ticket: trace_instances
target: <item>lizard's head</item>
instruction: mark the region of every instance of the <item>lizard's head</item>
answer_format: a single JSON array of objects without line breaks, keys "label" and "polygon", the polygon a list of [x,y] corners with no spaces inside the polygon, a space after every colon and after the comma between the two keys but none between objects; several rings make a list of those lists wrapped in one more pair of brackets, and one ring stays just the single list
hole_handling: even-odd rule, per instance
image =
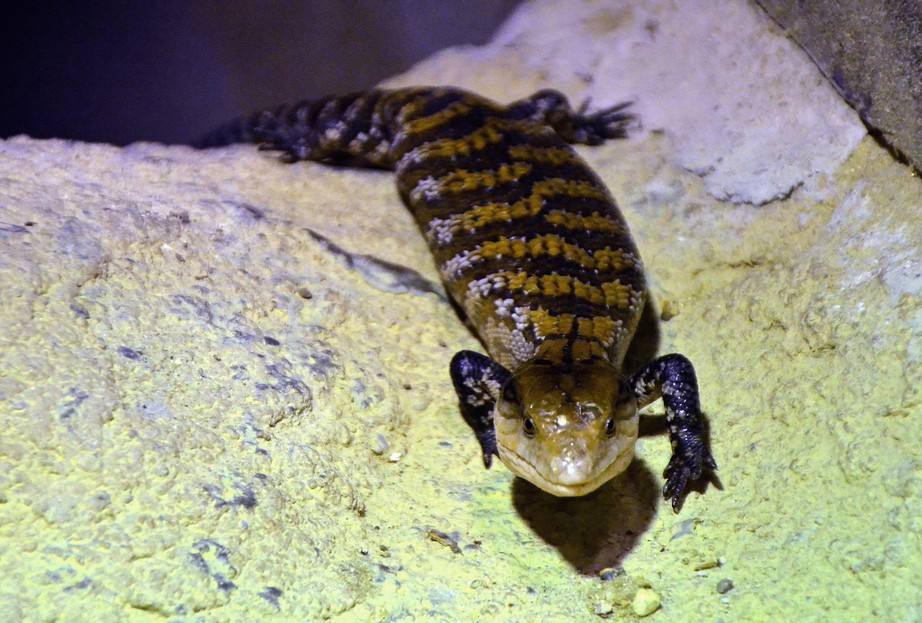
[{"label": "lizard's head", "polygon": [[544,361],[531,361],[518,368],[504,385],[494,413],[494,422],[499,457],[510,471],[548,492],[558,496],[581,496],[591,492],[625,469],[631,461],[638,430],[638,405],[622,374],[607,362],[577,363],[565,369]]}]

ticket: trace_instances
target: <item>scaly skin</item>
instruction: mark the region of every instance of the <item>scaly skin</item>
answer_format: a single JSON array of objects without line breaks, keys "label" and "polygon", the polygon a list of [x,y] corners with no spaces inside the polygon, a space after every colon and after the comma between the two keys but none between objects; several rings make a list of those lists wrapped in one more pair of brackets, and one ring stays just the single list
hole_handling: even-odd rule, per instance
[{"label": "scaly skin", "polygon": [[495,454],[513,472],[556,496],[575,496],[589,493],[625,469],[633,457],[640,408],[663,396],[673,455],[665,471],[664,495],[676,511],[687,484],[717,466],[705,445],[694,369],[682,355],[662,356],[627,379],[620,368],[644,306],[645,284],[641,260],[624,219],[607,189],[569,144],[595,144],[624,135],[631,118],[624,104],[589,114],[572,110],[563,94],[545,89],[506,107],[464,90],[449,88],[410,88],[330,97],[264,112],[222,127],[201,141],[205,147],[249,140],[282,152],[283,161],[314,160],[395,169],[399,191],[428,242],[449,294],[462,308],[492,357],[461,350],[452,360],[450,370],[465,418],[478,437],[487,468]]}]

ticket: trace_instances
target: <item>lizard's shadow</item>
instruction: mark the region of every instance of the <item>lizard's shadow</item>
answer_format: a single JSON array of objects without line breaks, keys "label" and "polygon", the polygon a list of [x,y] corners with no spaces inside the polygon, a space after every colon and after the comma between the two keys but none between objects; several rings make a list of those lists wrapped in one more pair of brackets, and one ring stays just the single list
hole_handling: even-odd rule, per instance
[{"label": "lizard's shadow", "polygon": [[[643,461],[634,460],[625,472],[593,493],[580,498],[559,498],[546,493],[520,478],[515,479],[512,486],[513,505],[521,517],[540,538],[553,547],[582,575],[597,576],[604,569],[618,567],[652,523],[661,499],[661,484]],[[658,314],[649,296],[641,320],[625,359],[624,373],[629,374],[655,358],[658,350],[660,338]],[[661,433],[665,428],[642,426],[642,435]]]},{"label": "lizard's shadow", "polygon": [[634,460],[625,472],[589,495],[576,498],[561,498],[545,493],[521,478],[513,480],[512,495],[514,508],[539,538],[558,550],[565,560],[581,575],[597,577],[603,569],[619,567],[625,557],[636,545],[653,520],[660,496],[659,485],[648,467],[640,461]]},{"label": "lizard's shadow", "polygon": [[625,375],[629,375],[655,359],[658,355],[661,339],[659,313],[649,292],[645,292],[646,300],[636,331],[627,351],[623,365],[623,371]]}]

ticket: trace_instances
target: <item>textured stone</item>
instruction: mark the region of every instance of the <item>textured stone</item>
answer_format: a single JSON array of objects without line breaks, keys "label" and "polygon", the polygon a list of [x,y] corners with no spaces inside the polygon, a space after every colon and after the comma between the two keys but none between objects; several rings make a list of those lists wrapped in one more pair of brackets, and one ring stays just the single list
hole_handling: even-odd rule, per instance
[{"label": "textured stone", "polygon": [[[112,147],[20,138],[0,143],[0,572],[2,620],[147,620],[155,617],[195,620],[465,620],[584,620],[602,599],[602,569],[624,569],[616,580],[634,588],[653,577],[665,611],[676,620],[912,620],[918,613],[922,468],[918,426],[922,401],[921,183],[869,138],[849,153],[847,140],[826,140],[828,175],[813,170],[788,197],[758,206],[719,202],[676,145],[694,124],[679,118],[602,147],[580,149],[621,203],[649,270],[652,304],[672,311],[659,328],[661,352],[680,351],[696,363],[722,485],[689,495],[679,519],[658,498],[670,446],[664,435],[645,436],[629,471],[586,499],[549,498],[498,468],[484,473],[475,439],[460,418],[446,368],[454,351],[479,346],[437,291],[403,286],[437,279],[428,252],[387,173],[298,164],[286,167],[248,145],[203,153],[154,145]],[[454,81],[506,100],[550,84],[603,105],[642,93],[617,89],[609,73],[624,53],[616,30],[653,10],[667,23],[667,5],[547,3],[525,5],[492,47],[448,51],[398,80],[409,82]],[[785,119],[823,116],[827,111],[810,97],[771,110]],[[785,102],[786,85],[775,82],[747,97]],[[560,58],[537,50],[567,44],[590,55]],[[630,617],[630,599],[604,597],[616,617]],[[460,553],[426,537],[431,529],[450,535]],[[717,578],[732,577],[738,588],[717,599]],[[718,29],[732,17],[715,10],[708,17]],[[720,559],[720,575],[694,571]],[[360,271],[341,254],[363,255]],[[771,175],[754,167],[748,179]],[[709,63],[707,46],[695,62]]]},{"label": "textured stone", "polygon": [[[263,594],[273,586],[280,588],[286,611],[312,617],[346,610],[368,589],[372,572],[335,542],[363,538],[363,499],[389,468],[369,449],[377,434],[389,434],[397,447],[409,411],[403,401],[406,378],[380,376],[374,337],[353,323],[371,327],[378,310],[344,313],[355,278],[320,251],[302,223],[295,227],[276,199],[233,190],[248,183],[245,172],[288,175],[274,163],[254,154],[218,157],[146,144],[126,148],[13,139],[2,144],[4,256],[0,263],[3,298],[2,396],[4,513],[43,521],[23,531],[3,555],[4,577],[54,574],[54,580],[17,591],[16,600],[35,600],[43,617],[65,616],[62,608],[109,602],[101,620],[126,607],[173,615],[220,607],[253,613],[275,611]],[[409,297],[393,304],[392,310],[431,325],[432,296],[407,307]],[[272,560],[280,549],[298,565],[280,568]],[[287,188],[288,199],[303,194],[319,200],[324,192]],[[308,301],[296,294],[307,283],[315,295]],[[292,600],[295,585],[310,599]],[[417,357],[427,351],[423,341],[415,341]]]},{"label": "textured stone", "polygon": [[639,617],[646,617],[658,610],[661,606],[661,599],[657,593],[648,588],[640,588],[637,592],[632,603],[632,611]]},{"label": "textured stone", "polygon": [[823,0],[812,2],[798,2],[791,0],[757,0],[767,13],[777,20],[810,55],[829,80],[884,142],[905,155],[917,169],[922,170],[922,0],[901,0],[885,2],[866,2],[862,0]]}]

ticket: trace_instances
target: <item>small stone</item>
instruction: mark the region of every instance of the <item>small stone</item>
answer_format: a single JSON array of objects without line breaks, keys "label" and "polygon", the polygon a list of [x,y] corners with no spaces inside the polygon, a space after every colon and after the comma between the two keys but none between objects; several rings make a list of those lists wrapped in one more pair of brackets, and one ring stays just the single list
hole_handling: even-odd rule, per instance
[{"label": "small stone", "polygon": [[724,578],[718,582],[716,589],[719,594],[724,594],[728,592],[734,588],[734,584],[732,580],[728,578]]},{"label": "small stone", "polygon": [[658,594],[648,588],[640,588],[637,592],[632,603],[632,609],[635,614],[640,617],[644,617],[650,615],[660,608],[661,604],[661,599]]},{"label": "small stone", "polygon": [[380,456],[384,454],[389,448],[389,444],[386,438],[381,434],[377,434],[375,438],[371,449],[373,453]]},{"label": "small stone", "polygon": [[611,581],[618,577],[625,575],[623,568],[615,568],[607,567],[600,572],[599,576],[602,581]]},{"label": "small stone", "polygon": [[662,321],[667,322],[679,314],[678,305],[667,299],[662,302],[660,313],[660,318]]},{"label": "small stone", "polygon": [[609,603],[604,601],[596,602],[594,613],[599,616],[606,617],[613,612],[613,606]]}]

